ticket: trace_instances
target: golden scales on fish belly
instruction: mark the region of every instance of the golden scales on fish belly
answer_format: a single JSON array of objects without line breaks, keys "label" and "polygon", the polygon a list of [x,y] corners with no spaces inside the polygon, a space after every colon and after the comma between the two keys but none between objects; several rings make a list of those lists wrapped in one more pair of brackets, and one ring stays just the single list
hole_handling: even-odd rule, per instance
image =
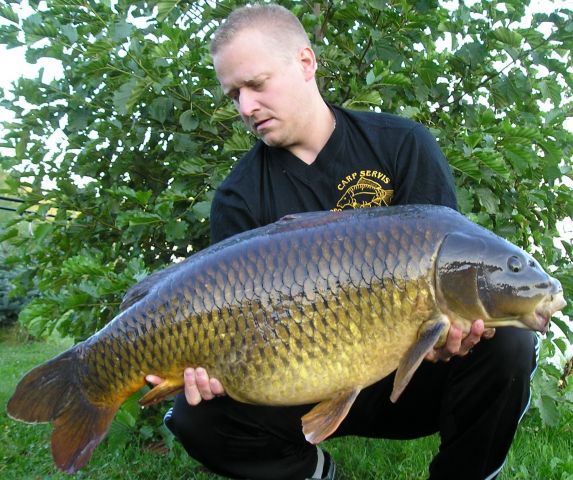
[{"label": "golden scales on fish belly", "polygon": [[184,367],[202,366],[222,382],[228,395],[239,401],[268,405],[318,404],[302,418],[304,436],[314,444],[333,434],[361,390],[398,369],[391,399],[396,402],[425,355],[444,340],[452,322],[468,328],[472,320],[482,318],[487,327],[515,326],[546,332],[551,316],[566,305],[560,283],[549,276],[529,254],[448,208],[436,206],[397,206],[338,212],[316,212],[289,216],[265,227],[236,235],[145,279],[128,292],[117,317],[96,334],[28,373],[20,382],[6,409],[11,417],[27,422],[53,422],[52,451],[58,469],[73,473],[86,464],[105,434],[121,403],[145,384],[143,372],[166,379],[141,399],[142,405],[154,404],[182,388]]}]

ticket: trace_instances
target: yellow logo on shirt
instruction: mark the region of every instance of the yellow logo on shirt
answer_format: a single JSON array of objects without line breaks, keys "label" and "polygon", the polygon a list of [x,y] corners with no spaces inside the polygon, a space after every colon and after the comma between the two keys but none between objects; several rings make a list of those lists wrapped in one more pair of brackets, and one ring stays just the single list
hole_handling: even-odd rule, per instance
[{"label": "yellow logo on shirt", "polygon": [[393,189],[384,188],[390,183],[390,178],[383,173],[375,170],[364,170],[348,175],[341,180],[337,186],[338,190],[342,192],[342,194],[336,205],[332,210],[336,211],[338,210],[364,208],[375,206],[388,206],[393,196]]}]

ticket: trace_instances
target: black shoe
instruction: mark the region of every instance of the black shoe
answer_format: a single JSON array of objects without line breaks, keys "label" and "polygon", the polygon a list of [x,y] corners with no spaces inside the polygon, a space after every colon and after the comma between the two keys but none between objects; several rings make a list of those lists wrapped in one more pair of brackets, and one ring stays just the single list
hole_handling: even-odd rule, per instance
[{"label": "black shoe", "polygon": [[307,480],[335,480],[336,466],[332,458],[328,452],[324,451],[317,447],[318,453],[318,462],[323,464],[321,476],[317,477],[313,477]]},{"label": "black shoe", "polygon": [[164,425],[165,425],[170,432],[175,435],[175,433],[173,429],[173,422],[172,418],[173,408],[171,407],[165,414],[163,420]]}]

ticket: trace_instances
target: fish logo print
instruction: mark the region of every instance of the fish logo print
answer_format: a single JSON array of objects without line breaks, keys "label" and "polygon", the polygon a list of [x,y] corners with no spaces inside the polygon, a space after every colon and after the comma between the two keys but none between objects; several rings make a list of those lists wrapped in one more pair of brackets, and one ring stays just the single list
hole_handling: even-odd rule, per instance
[{"label": "fish logo print", "polygon": [[[383,184],[389,183],[389,179],[384,175],[377,172],[366,171],[368,172],[360,172],[360,176],[356,182],[348,182],[348,179],[356,176],[357,171],[339,183],[338,189],[343,191],[343,193],[338,201],[334,210],[354,209],[390,205],[394,191],[391,189],[384,188]],[[370,179],[364,174],[370,173]]]}]

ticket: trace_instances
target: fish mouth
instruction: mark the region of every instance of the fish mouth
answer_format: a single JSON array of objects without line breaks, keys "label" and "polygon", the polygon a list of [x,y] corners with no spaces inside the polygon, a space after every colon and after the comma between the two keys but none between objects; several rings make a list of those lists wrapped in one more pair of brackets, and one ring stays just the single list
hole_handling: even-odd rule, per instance
[{"label": "fish mouth", "polygon": [[563,295],[563,291],[559,291],[557,294],[551,295],[547,301],[538,306],[534,312],[534,316],[537,330],[544,334],[546,333],[549,327],[551,317],[555,313],[563,309],[567,304]]},{"label": "fish mouth", "polygon": [[546,334],[550,324],[551,314],[549,314],[545,311],[540,311],[536,310],[534,313],[535,321],[537,328],[535,329],[544,334]]}]

